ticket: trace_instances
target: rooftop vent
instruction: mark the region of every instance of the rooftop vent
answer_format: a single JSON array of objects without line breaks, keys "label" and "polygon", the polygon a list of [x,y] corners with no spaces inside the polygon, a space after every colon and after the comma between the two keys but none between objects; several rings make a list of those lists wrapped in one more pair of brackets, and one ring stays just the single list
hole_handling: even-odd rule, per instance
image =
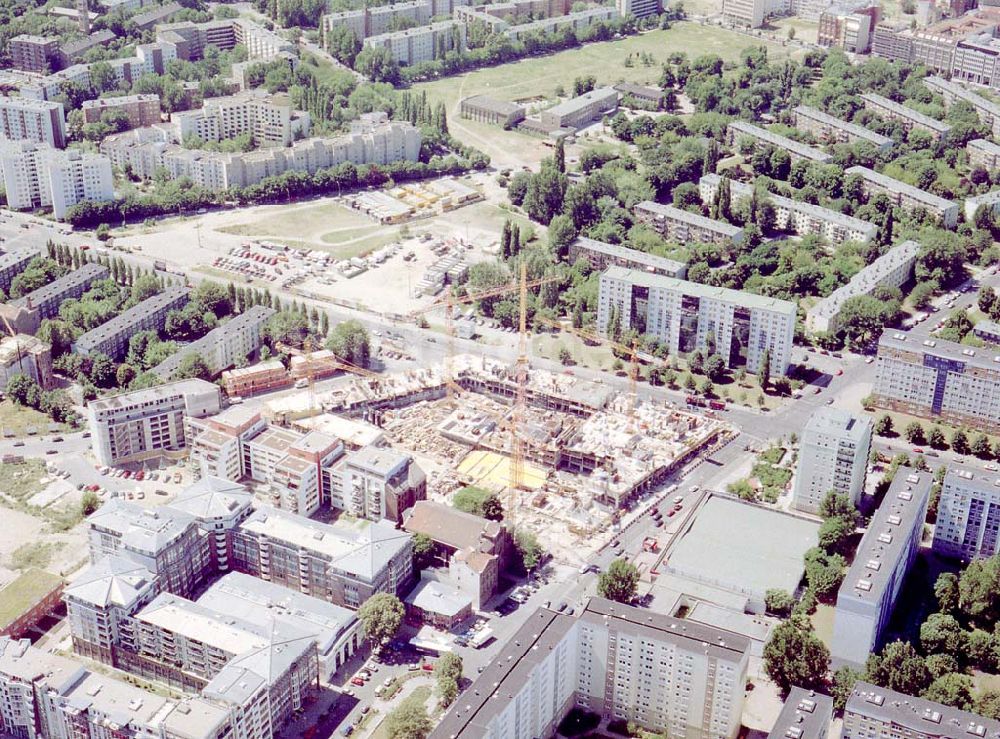
[{"label": "rooftop vent", "polygon": [[933,710],[933,709],[928,708],[923,711],[922,716],[923,719],[931,722],[936,724],[940,723],[942,719],[942,715],[940,711]]},{"label": "rooftop vent", "polygon": [[856,585],[857,589],[867,592],[871,590],[872,586],[871,582],[864,579],[859,579]]},{"label": "rooftop vent", "polygon": [[889,545],[892,541],[892,533],[884,532],[878,535],[878,541]]},{"label": "rooftop vent", "polygon": [[887,522],[891,525],[899,525],[901,522],[901,516],[894,514],[892,514],[887,517]]}]

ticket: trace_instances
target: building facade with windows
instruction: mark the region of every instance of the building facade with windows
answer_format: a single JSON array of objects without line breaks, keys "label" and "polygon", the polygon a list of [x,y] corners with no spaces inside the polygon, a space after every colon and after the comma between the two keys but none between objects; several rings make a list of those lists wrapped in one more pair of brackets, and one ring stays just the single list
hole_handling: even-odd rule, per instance
[{"label": "building facade with windows", "polygon": [[1000,735],[1000,722],[969,712],[921,698],[897,692],[862,681],[858,681],[849,695],[844,712],[842,739],[866,739],[873,736],[903,736],[913,739],[939,739],[946,736],[963,737],[983,737]]},{"label": "building facade with windows", "polygon": [[908,213],[919,210],[925,211],[937,220],[943,228],[951,229],[956,228],[959,210],[957,203],[909,185],[901,181],[862,166],[853,166],[846,170],[845,176],[857,175],[861,178],[866,197],[870,198],[879,193],[885,193],[893,205],[901,208]]},{"label": "building facade with windows", "polygon": [[49,144],[19,140],[0,143],[0,165],[9,207],[15,210],[24,210],[36,208],[51,208],[56,219],[63,219],[70,207],[83,200],[106,201],[114,198],[113,178],[110,159],[102,155],[85,153],[75,149],[69,150],[53,149]]},{"label": "building facade with windows", "polygon": [[743,229],[725,222],[707,218],[699,214],[651,201],[642,201],[634,206],[634,214],[637,221],[651,228],[667,240],[682,244],[697,242],[709,244],[740,244],[743,240]]},{"label": "building facade with windows", "polygon": [[729,123],[727,127],[727,142],[730,147],[738,147],[743,140],[751,141],[755,150],[763,146],[788,151],[792,161],[805,161],[823,163],[828,163],[833,160],[833,156],[821,150],[807,145],[744,121],[737,120]]},{"label": "building facade with windows", "polygon": [[945,138],[952,128],[947,124],[921,113],[914,109],[874,93],[864,93],[860,96],[866,110],[873,112],[882,118],[900,123],[907,132],[914,130],[921,130],[930,134],[935,141]]},{"label": "building facade with windows", "polygon": [[934,531],[933,550],[941,555],[967,561],[989,558],[998,552],[998,537],[1000,533],[1000,487],[997,482],[1000,475],[972,465],[949,468],[943,480],[937,518]]},{"label": "building facade with windows", "polygon": [[26,98],[0,96],[0,139],[11,141],[26,141],[45,144],[54,148],[61,149],[66,146],[65,116],[62,103],[53,101],[45,101]]},{"label": "building facade with windows", "polygon": [[671,354],[688,354],[698,349],[705,351],[712,343],[729,368],[744,368],[753,374],[759,370],[765,354],[769,356],[770,372],[784,374],[790,363],[796,313],[796,304],[787,301],[610,266],[600,277],[597,325],[600,331],[635,329],[655,337],[666,344]]},{"label": "building facade with windows", "polygon": [[795,509],[814,514],[819,512],[822,501],[830,491],[845,495],[856,507],[864,490],[873,425],[869,416],[857,416],[841,409],[823,407],[815,411],[803,429],[793,494],[792,505]]},{"label": "building facade with windows", "polygon": [[119,360],[127,354],[131,337],[139,332],[152,330],[158,333],[164,328],[169,313],[186,305],[190,296],[190,289],[182,286],[171,286],[119,314],[115,317],[78,337],[73,344],[73,352],[84,355],[102,354],[114,360]]},{"label": "building facade with windows", "polygon": [[865,141],[872,144],[880,151],[884,151],[892,147],[893,142],[890,138],[874,132],[862,126],[833,117],[813,107],[801,105],[793,110],[796,128],[810,133],[828,143],[852,143],[856,141]]},{"label": "building facade with windows", "polygon": [[106,266],[93,262],[89,262],[28,294],[9,303],[13,307],[34,311],[40,319],[52,318],[58,314],[59,306],[66,300],[78,298],[96,282],[107,278],[110,273]]}]

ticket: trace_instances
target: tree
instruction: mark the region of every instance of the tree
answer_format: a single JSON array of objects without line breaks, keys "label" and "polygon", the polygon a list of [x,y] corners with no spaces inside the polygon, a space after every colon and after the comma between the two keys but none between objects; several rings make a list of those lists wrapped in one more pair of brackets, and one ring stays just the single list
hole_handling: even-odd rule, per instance
[{"label": "tree", "polygon": [[459,692],[459,687],[458,683],[454,678],[442,678],[437,681],[437,686],[440,699],[440,704],[445,707],[451,705],[457,697]]},{"label": "tree", "polygon": [[788,617],[795,605],[795,600],[793,596],[783,589],[777,588],[767,589],[765,596],[765,603],[766,611],[771,614],[783,618]]},{"label": "tree", "polygon": [[419,532],[413,535],[413,557],[414,569],[421,570],[429,566],[433,559],[434,551],[434,543],[432,539],[425,534]]},{"label": "tree", "polygon": [[1000,556],[996,555],[987,559],[976,559],[970,562],[959,578],[959,610],[976,623],[991,627],[1000,617]]},{"label": "tree", "polygon": [[385,719],[386,733],[389,739],[425,739],[430,733],[433,727],[422,700],[413,700],[413,695],[402,701]]},{"label": "tree", "polygon": [[820,527],[818,534],[818,544],[829,553],[847,553],[849,542],[855,530],[855,525],[852,520],[841,516],[835,516],[824,520]]},{"label": "tree", "polygon": [[925,442],[924,430],[922,424],[918,421],[914,420],[907,424],[904,431],[905,438],[911,443],[917,444],[921,444]]},{"label": "tree", "polygon": [[326,343],[326,347],[340,358],[360,367],[367,367],[370,362],[370,339],[367,329],[358,321],[353,319],[339,323],[334,329]]},{"label": "tree", "polygon": [[846,706],[847,701],[852,693],[856,683],[865,677],[862,673],[849,667],[845,666],[838,669],[834,674],[832,679],[830,692],[834,702],[834,709],[841,712]]},{"label": "tree", "polygon": [[357,54],[354,66],[355,70],[368,77],[374,82],[384,82],[394,85],[398,84],[401,79],[399,64],[388,49],[380,47],[366,47]]},{"label": "tree", "polygon": [[953,672],[935,679],[928,688],[922,697],[932,701],[964,710],[970,710],[972,706],[973,681],[971,677]]},{"label": "tree", "polygon": [[805,563],[805,575],[808,586],[820,600],[829,599],[834,596],[845,574],[846,560],[839,554],[829,554],[820,547],[814,547],[806,552],[804,557]]},{"label": "tree", "polygon": [[394,637],[402,623],[405,608],[397,596],[387,593],[376,593],[367,599],[357,611],[365,636],[372,644],[375,651],[379,651],[381,647]]},{"label": "tree", "polygon": [[621,603],[630,603],[636,595],[639,576],[637,568],[625,559],[616,559],[610,563],[606,572],[600,574],[597,590],[599,596]]},{"label": "tree", "polygon": [[986,459],[990,457],[992,453],[991,445],[985,434],[977,433],[973,438],[970,448],[972,454],[982,459]]},{"label": "tree", "polygon": [[211,369],[201,355],[195,352],[189,352],[183,356],[178,366],[171,379],[177,380],[198,378],[197,379],[209,380],[212,375]]},{"label": "tree", "polygon": [[819,515],[824,519],[828,518],[839,517],[847,518],[856,525],[858,513],[850,499],[847,495],[841,494],[831,490],[824,497],[821,501],[819,509]]},{"label": "tree", "polygon": [[870,655],[866,663],[866,680],[886,688],[911,695],[921,695],[931,682],[931,676],[924,660],[909,642],[895,641],[885,646],[881,653]]},{"label": "tree", "polygon": [[779,687],[784,694],[794,685],[809,689],[819,688],[823,685],[827,673],[830,655],[825,645],[802,623],[797,618],[783,622],[774,629],[764,649],[763,655],[765,668],[768,675]]},{"label": "tree", "polygon": [[983,691],[978,696],[975,705],[975,713],[994,720],[1000,720],[1000,692],[988,691]]},{"label": "tree", "polygon": [[565,173],[566,171],[564,138],[560,136],[556,141],[553,159],[556,170],[561,173]]},{"label": "tree", "polygon": [[944,434],[941,428],[937,426],[933,426],[928,435],[928,444],[933,448],[939,450],[946,448],[947,444]]},{"label": "tree", "polygon": [[8,380],[6,391],[11,400],[18,405],[32,407],[37,407],[40,397],[40,388],[37,382],[28,376],[21,374],[16,374]]},{"label": "tree", "polygon": [[329,29],[325,33],[326,48],[329,53],[346,66],[353,67],[357,55],[361,49],[361,45],[356,36],[349,26],[338,24]]},{"label": "tree", "polygon": [[929,654],[943,653],[957,656],[965,651],[967,644],[966,633],[956,619],[951,615],[940,613],[930,615],[920,627],[920,643],[925,652]]},{"label": "tree", "polygon": [[875,429],[875,433],[880,436],[892,436],[894,433],[893,419],[887,414],[883,414],[876,423]]},{"label": "tree", "polygon": [[97,510],[101,507],[101,500],[95,492],[89,490],[84,492],[81,501],[81,512],[83,516],[88,516]]},{"label": "tree", "polygon": [[762,389],[766,390],[770,382],[771,368],[771,357],[769,349],[765,349],[761,356],[758,367],[758,380]]},{"label": "tree", "polygon": [[941,612],[947,614],[954,613],[959,608],[959,577],[954,573],[946,572],[939,575],[934,586],[934,594]]},{"label": "tree", "polygon": [[962,429],[956,429],[952,435],[950,444],[953,451],[958,454],[968,454],[970,451],[970,447],[967,435]]},{"label": "tree", "polygon": [[525,529],[519,529],[515,532],[514,541],[520,562],[521,569],[526,572],[530,572],[540,563],[544,553],[534,533]]},{"label": "tree", "polygon": [[455,508],[464,512],[479,516],[484,516],[484,507],[487,501],[492,497],[496,498],[495,494],[485,489],[474,486],[467,486],[457,490],[452,499],[452,504]]},{"label": "tree", "polygon": [[192,297],[192,301],[196,303],[200,313],[211,312],[215,314],[217,318],[223,318],[231,313],[233,308],[230,302],[228,291],[222,284],[210,281],[206,281],[199,284]]},{"label": "tree", "polygon": [[481,507],[482,513],[482,517],[489,520],[498,521],[502,521],[504,517],[504,513],[501,501],[499,497],[496,493],[491,493],[483,502]]}]

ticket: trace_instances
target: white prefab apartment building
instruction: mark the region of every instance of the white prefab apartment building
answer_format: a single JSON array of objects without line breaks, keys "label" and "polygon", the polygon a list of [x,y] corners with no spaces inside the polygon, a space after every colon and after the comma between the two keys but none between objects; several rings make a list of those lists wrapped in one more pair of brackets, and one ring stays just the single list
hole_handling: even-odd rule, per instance
[{"label": "white prefab apartment building", "polygon": [[885,193],[893,205],[900,207],[908,213],[918,209],[922,209],[937,219],[944,228],[953,229],[957,224],[959,208],[957,203],[917,188],[868,168],[860,166],[853,166],[846,170],[845,176],[857,175],[861,177],[865,194],[869,199],[878,193]]},{"label": "white prefab apartment building", "polygon": [[900,123],[907,132],[914,130],[922,130],[930,133],[934,140],[939,140],[947,136],[951,129],[951,126],[909,107],[874,93],[863,93],[861,97],[866,110],[873,112],[885,119]]},{"label": "white prefab apartment building", "polygon": [[0,97],[0,139],[15,141],[21,140],[46,144],[55,148],[65,148],[66,142],[65,117],[62,103],[17,97]]},{"label": "white prefab apartment building", "polygon": [[968,561],[979,558],[989,558],[998,552],[998,538],[1000,530],[1000,474],[971,466],[950,468],[944,477],[934,534],[933,550],[942,555]]},{"label": "white prefab apartment building", "polygon": [[571,708],[578,706],[607,718],[631,721],[673,737],[734,738],[740,727],[750,643],[746,637],[688,621],[594,597],[577,617],[539,608],[501,650],[433,732],[430,739],[526,739],[554,735],[557,726]]},{"label": "white prefab apartment building", "polygon": [[862,126],[833,117],[813,107],[801,105],[794,108],[795,124],[796,128],[810,133],[828,143],[851,143],[857,141],[865,141],[875,146],[878,150],[883,151],[892,147],[893,143],[892,139],[872,131]]},{"label": "white prefab apartment building", "polygon": [[70,207],[83,200],[104,201],[114,199],[114,193],[111,163],[107,157],[74,150],[54,149],[46,144],[23,141],[0,143],[0,166],[9,207],[16,210],[51,207],[56,218],[62,219]]},{"label": "white prefab apartment building", "polygon": [[[763,196],[775,209],[775,228],[781,231],[802,235],[819,235],[835,246],[847,241],[867,243],[874,239],[879,229],[876,225],[842,213],[810,203],[793,199],[770,192]],[[699,179],[699,192],[702,202],[707,205],[712,203],[720,186],[722,177],[710,172]],[[730,198],[750,198],[753,192],[753,185],[730,180]]]},{"label": "white prefab apartment building", "polygon": [[831,491],[847,496],[856,506],[864,490],[873,426],[870,417],[854,415],[844,410],[824,407],[814,412],[802,432],[798,464],[792,502],[794,509],[810,513],[817,514],[824,497]]},{"label": "white prefab apartment building", "polygon": [[668,205],[661,204],[650,201],[642,201],[633,208],[636,220],[652,229],[668,240],[683,244],[694,242],[710,244],[740,244],[744,236],[742,228]]},{"label": "white prefab apartment building", "polygon": [[807,311],[805,324],[807,329],[813,332],[836,332],[839,328],[839,315],[844,303],[850,298],[862,295],[870,295],[879,287],[900,287],[912,279],[915,262],[920,252],[920,243],[910,240],[899,244],[854,275],[847,284],[840,287]]},{"label": "white prefab apartment building", "polygon": [[189,379],[92,401],[88,405],[88,417],[94,452],[99,464],[109,466],[156,457],[164,452],[179,451],[186,447],[185,422],[186,417],[198,418],[219,413],[221,409],[221,392],[218,386],[200,379]]},{"label": "white prefab apartment building", "polygon": [[852,565],[839,589],[835,609],[833,639],[831,653],[834,666],[846,665],[863,666],[869,655],[881,648],[881,641],[903,583],[915,556],[921,539],[933,475],[927,471],[919,472],[909,467],[901,467],[897,471],[892,483],[861,541]]},{"label": "white prefab apartment building", "polygon": [[788,301],[611,266],[600,277],[597,324],[600,331],[607,332],[614,318],[622,330],[635,329],[658,339],[667,345],[671,354],[688,354],[698,349],[704,350],[712,336],[717,350],[729,368],[744,368],[749,372],[757,373],[765,351],[770,354],[770,372],[784,374],[790,364],[796,314],[796,305]]},{"label": "white prefab apartment building", "polygon": [[737,120],[729,123],[727,129],[727,142],[732,147],[736,147],[742,138],[747,138],[753,141],[755,148],[766,146],[787,150],[793,162],[801,160],[822,163],[828,163],[833,160],[833,156],[819,149],[809,146],[755,125],[742,121]]},{"label": "white prefab apartment building", "polygon": [[956,101],[963,101],[969,103],[976,111],[981,121],[992,130],[993,137],[1000,135],[1000,106],[955,82],[934,76],[924,78],[923,82],[931,91],[941,95],[944,101],[946,108],[950,108]]},{"label": "white prefab apartment building", "polygon": [[994,737],[1000,734],[1000,722],[966,711],[918,697],[897,692],[858,680],[848,698],[844,713],[842,739],[867,739],[871,737],[902,736],[912,739],[939,739],[943,737]]},{"label": "white prefab apartment building", "polygon": [[233,96],[214,98],[205,101],[200,110],[184,111],[170,114],[176,141],[180,143],[190,136],[195,136],[203,141],[210,142],[231,139],[244,134],[250,134],[258,146],[287,146],[297,139],[306,137],[309,133],[311,121],[309,114],[304,111],[293,110],[289,96],[285,94],[270,95],[261,90],[249,90]]},{"label": "white prefab apartment building", "polygon": [[367,48],[386,48],[400,65],[412,65],[422,62],[434,60],[449,51],[463,51],[466,43],[466,24],[453,20],[445,20],[416,27],[364,38],[363,45]]}]

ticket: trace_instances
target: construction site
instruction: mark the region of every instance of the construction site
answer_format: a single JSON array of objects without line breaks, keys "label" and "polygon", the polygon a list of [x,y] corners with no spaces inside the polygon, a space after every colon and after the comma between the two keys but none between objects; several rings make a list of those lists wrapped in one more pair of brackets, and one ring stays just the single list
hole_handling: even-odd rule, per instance
[{"label": "construction site", "polygon": [[307,404],[280,398],[265,406],[265,413],[275,422],[292,423],[321,412],[362,419],[379,428],[393,447],[411,453],[428,475],[429,498],[448,503],[457,489],[471,485],[499,493],[510,522],[533,531],[550,552],[569,554],[571,560],[602,545],[616,517],[702,451],[730,435],[730,427],[720,420],[659,404],[635,402],[635,398],[616,394],[605,386],[572,375],[525,367],[523,387],[519,381],[519,367],[469,355],[459,355],[440,365],[396,374],[357,376],[330,392],[319,393]]}]

